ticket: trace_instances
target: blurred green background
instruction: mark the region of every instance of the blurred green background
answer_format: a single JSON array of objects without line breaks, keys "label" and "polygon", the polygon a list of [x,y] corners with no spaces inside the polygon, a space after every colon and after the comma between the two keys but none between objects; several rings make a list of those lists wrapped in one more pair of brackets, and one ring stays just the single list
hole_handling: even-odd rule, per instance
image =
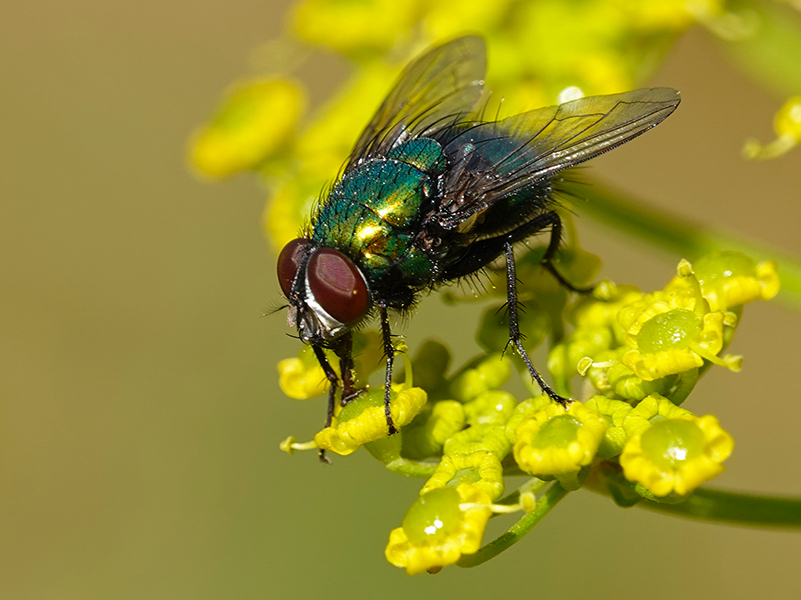
[{"label": "blurred green background", "polygon": [[[608,598],[798,597],[801,535],[791,532],[751,530],[681,520],[636,509],[623,510],[587,492],[573,494],[518,546],[482,567],[411,578],[385,561],[382,552],[391,528],[398,526],[421,483],[392,475],[362,452],[322,467],[311,453],[287,456],[277,446],[290,433],[307,440],[322,423],[325,401],[291,402],[278,390],[275,363],[299,350],[281,316],[261,317],[280,300],[271,253],[260,232],[263,195],[247,176],[216,187],[197,182],[187,171],[184,158],[187,135],[210,113],[222,89],[247,69],[253,50],[280,31],[285,3],[257,1],[25,2],[7,1],[0,27],[1,118],[0,321],[0,599],[341,598],[519,595]],[[770,119],[785,98],[772,97],[731,68],[708,33],[694,29],[680,41],[653,83],[681,89],[684,103],[666,124],[635,142],[592,162],[591,174],[699,223],[713,225],[801,254],[801,150],[769,163],[745,163],[738,154],[745,137],[771,138]],[[715,413],[737,442],[735,452],[715,487],[801,496],[799,457],[801,417],[797,380],[801,316],[775,303],[750,305],[731,351],[746,354],[743,373],[712,370],[687,405],[698,414]],[[660,253],[580,216],[583,247],[604,257],[606,276],[649,288],[664,285],[680,257]],[[404,329],[412,346],[439,332],[465,360],[475,347],[459,325],[480,307],[447,307],[434,295]],[[303,73],[321,95],[337,80],[337,68],[307,65]]]}]

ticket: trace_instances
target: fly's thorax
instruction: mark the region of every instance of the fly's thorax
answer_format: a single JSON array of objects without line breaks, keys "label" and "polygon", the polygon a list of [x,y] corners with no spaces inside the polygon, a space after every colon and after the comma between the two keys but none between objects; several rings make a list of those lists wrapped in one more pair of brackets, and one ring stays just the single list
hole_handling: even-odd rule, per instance
[{"label": "fly's thorax", "polygon": [[447,161],[442,147],[437,141],[430,138],[417,138],[399,144],[390,150],[388,157],[405,163],[415,167],[419,170],[430,175],[436,175],[440,174],[446,169]]},{"label": "fly's thorax", "polygon": [[367,279],[350,258],[338,250],[318,245],[312,240],[300,238],[288,243],[281,252],[277,265],[279,283],[290,304],[289,325],[297,327],[301,338],[305,341],[315,340],[320,341],[336,338],[352,328],[368,314],[371,307],[371,294]]},{"label": "fly's thorax", "polygon": [[[352,258],[371,278],[385,275],[405,259],[412,250],[415,234],[422,220],[422,213],[429,206],[431,189],[436,176],[426,172],[414,165],[397,159],[376,159],[366,161],[345,175],[322,204],[312,224],[312,239],[322,245],[339,249]],[[436,141],[435,148],[426,143],[420,148],[409,148],[410,156],[399,151],[399,155],[424,167],[433,160],[436,167]]]}]

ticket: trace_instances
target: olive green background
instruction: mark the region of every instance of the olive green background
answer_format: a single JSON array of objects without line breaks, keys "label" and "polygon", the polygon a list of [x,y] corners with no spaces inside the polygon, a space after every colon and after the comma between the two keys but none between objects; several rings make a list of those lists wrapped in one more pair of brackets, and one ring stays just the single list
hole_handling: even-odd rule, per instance
[{"label": "olive green background", "polygon": [[[0,202],[0,599],[394,598],[475,597],[699,598],[798,597],[801,535],[690,522],[635,509],[623,510],[588,492],[573,494],[518,546],[481,568],[411,578],[385,562],[382,552],[391,528],[398,526],[421,483],[392,475],[362,452],[322,467],[311,453],[289,456],[278,451],[278,442],[291,433],[307,440],[323,420],[323,401],[291,402],[278,390],[275,363],[299,350],[281,316],[261,317],[280,300],[272,255],[260,232],[263,193],[246,175],[215,187],[197,182],[185,167],[185,141],[192,128],[210,114],[223,88],[247,71],[252,51],[280,31],[283,5],[251,1],[30,2],[6,1],[0,23]],[[716,42],[701,30],[684,37],[653,83],[680,88],[684,100],[676,114],[654,132],[595,161],[589,172],[697,222],[724,228],[801,254],[801,150],[769,163],[745,163],[738,154],[745,137],[771,138],[770,120],[783,99],[755,89],[716,52]],[[774,303],[750,306],[731,351],[747,355],[741,375],[713,369],[686,405],[696,413],[715,413],[738,444],[715,487],[801,495],[798,380],[801,316]],[[649,288],[664,285],[681,257],[666,255],[583,218],[578,210],[583,245],[605,258],[605,275]],[[412,347],[432,333],[448,340],[465,360],[476,348],[462,325],[478,308],[450,308],[431,296],[404,330]],[[312,62],[301,70],[318,94],[330,89],[342,72],[329,60],[325,69]]]}]

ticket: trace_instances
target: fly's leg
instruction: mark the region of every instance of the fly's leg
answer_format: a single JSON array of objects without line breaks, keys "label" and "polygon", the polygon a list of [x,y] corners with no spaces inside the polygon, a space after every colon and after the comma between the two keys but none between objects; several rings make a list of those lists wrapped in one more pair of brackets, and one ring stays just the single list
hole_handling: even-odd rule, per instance
[{"label": "fly's leg", "polygon": [[490,264],[504,251],[508,243],[515,244],[549,227],[551,231],[549,243],[541,263],[565,288],[578,293],[588,293],[592,291],[593,287],[584,288],[576,287],[560,274],[552,262],[559,248],[562,232],[562,224],[560,216],[554,211],[549,211],[538,215],[524,224],[502,236],[487,239],[474,243],[460,260],[447,268],[442,279],[447,281],[468,275]]},{"label": "fly's leg", "polygon": [[561,240],[562,230],[562,222],[558,212],[551,211],[543,214],[540,218],[543,219],[543,227],[550,225],[551,231],[549,243],[541,262],[544,267],[558,280],[560,284],[571,291],[584,294],[591,293],[595,286],[585,287],[576,287],[565,278],[556,268],[553,263],[553,259],[558,251]]},{"label": "fly's leg", "polygon": [[353,341],[352,334],[349,332],[340,338],[337,344],[333,349],[336,354],[339,358],[340,370],[342,381],[342,397],[340,402],[343,407],[360,394],[363,390],[354,387],[353,376],[353,366],[352,351]]},{"label": "fly's leg", "polygon": [[382,338],[385,356],[387,360],[386,365],[384,407],[389,436],[397,432],[397,430],[394,425],[390,410],[390,401],[392,374],[395,352],[392,342],[386,302],[379,302]]},{"label": "fly's leg", "polygon": [[522,358],[530,374],[540,387],[544,393],[564,407],[572,401],[559,395],[547,384],[535,368],[522,343],[521,334],[519,329],[518,316],[519,303],[516,288],[517,283],[513,245],[511,241],[506,241],[505,250],[507,277],[507,296],[509,316],[509,333],[510,339],[509,344],[513,344]]},{"label": "fly's leg", "polygon": [[[336,391],[339,383],[339,379],[336,373],[329,363],[327,358],[321,347],[317,345],[312,345],[313,351],[330,384],[329,393],[327,415],[325,427],[330,427],[334,414]],[[319,449],[319,458],[321,462],[330,464],[331,461],[325,456],[325,449]]]}]

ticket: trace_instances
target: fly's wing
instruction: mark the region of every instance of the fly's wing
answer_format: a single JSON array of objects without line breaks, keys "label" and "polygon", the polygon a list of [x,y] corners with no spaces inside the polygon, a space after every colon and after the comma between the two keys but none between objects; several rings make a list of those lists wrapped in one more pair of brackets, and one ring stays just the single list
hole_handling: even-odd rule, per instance
[{"label": "fly's wing", "polygon": [[430,50],[409,64],[356,143],[344,172],[348,171],[365,159],[383,156],[398,142],[411,137],[430,135],[442,128],[464,119],[472,110],[482,95],[486,65],[486,51],[483,39],[475,35],[458,38]]},{"label": "fly's wing", "polygon": [[445,228],[451,228],[502,198],[548,179],[558,172],[576,165],[623,144],[658,124],[674,111],[680,100],[678,91],[667,88],[637,90],[615,95],[589,97],[555,106],[539,109],[496,122],[478,123],[451,134],[448,139],[441,140],[451,164],[444,187],[443,202],[437,219]]}]

